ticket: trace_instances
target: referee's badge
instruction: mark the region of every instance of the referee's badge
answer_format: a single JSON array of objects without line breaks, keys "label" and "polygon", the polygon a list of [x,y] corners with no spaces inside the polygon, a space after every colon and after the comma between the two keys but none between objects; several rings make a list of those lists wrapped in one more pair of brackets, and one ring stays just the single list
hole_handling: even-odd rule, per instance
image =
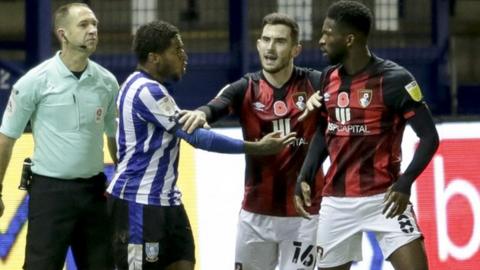
[{"label": "referee's badge", "polygon": [[96,111],[95,112],[95,122],[97,123],[101,123],[103,121],[104,117],[104,111],[103,107],[97,107]]},{"label": "referee's badge", "polygon": [[372,101],[373,91],[370,89],[363,89],[359,91],[359,103],[362,108],[366,108],[371,102]]},{"label": "referee's badge", "polygon": [[154,262],[158,261],[159,247],[159,243],[157,242],[146,242],[145,245],[145,252],[146,256],[145,260],[148,262]]}]

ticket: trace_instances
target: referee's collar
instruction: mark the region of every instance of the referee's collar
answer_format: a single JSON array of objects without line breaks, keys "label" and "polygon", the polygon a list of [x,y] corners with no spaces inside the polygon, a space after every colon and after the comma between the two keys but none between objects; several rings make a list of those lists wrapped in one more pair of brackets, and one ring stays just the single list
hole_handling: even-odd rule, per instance
[{"label": "referee's collar", "polygon": [[[61,77],[68,77],[72,76],[76,78],[76,76],[67,68],[65,64],[62,60],[60,56],[61,51],[57,51],[55,55],[55,63],[57,67],[59,73]],[[83,72],[82,77],[86,76],[91,77],[93,74],[92,67],[90,59],[87,58],[87,65],[84,71]]]}]

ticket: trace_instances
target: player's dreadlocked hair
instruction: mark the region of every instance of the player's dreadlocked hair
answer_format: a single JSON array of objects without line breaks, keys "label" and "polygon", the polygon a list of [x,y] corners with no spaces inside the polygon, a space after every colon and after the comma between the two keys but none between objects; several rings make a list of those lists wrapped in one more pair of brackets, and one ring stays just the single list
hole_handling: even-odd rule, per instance
[{"label": "player's dreadlocked hair", "polygon": [[271,13],[267,15],[263,18],[262,28],[263,27],[268,24],[273,25],[281,24],[282,25],[288,26],[291,30],[291,36],[293,44],[297,44],[299,41],[299,27],[296,21],[292,18],[285,14],[279,13]]},{"label": "player's dreadlocked hair", "polygon": [[368,36],[370,31],[373,16],[369,8],[363,4],[359,2],[342,0],[334,3],[329,8],[327,12],[327,17],[334,20],[337,23],[349,28],[354,29]]},{"label": "player's dreadlocked hair", "polygon": [[150,52],[163,53],[171,44],[171,39],[175,37],[179,33],[179,29],[175,26],[167,22],[163,21],[154,21],[149,23],[142,25],[137,31],[133,41],[133,50],[135,53],[139,62],[144,64],[147,59]]}]

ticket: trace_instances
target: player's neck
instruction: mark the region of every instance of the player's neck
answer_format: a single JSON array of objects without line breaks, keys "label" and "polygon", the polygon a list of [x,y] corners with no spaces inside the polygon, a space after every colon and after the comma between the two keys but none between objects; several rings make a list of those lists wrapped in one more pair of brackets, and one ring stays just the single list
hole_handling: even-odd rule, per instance
[{"label": "player's neck", "polygon": [[80,53],[67,49],[62,49],[60,56],[61,60],[70,71],[79,72],[85,70],[86,67],[88,63],[88,54],[84,53]]},{"label": "player's neck", "polygon": [[263,74],[268,82],[273,86],[277,88],[281,88],[290,78],[292,74],[293,70],[293,64],[292,64],[287,67],[275,73],[266,72],[265,70],[262,70]]},{"label": "player's neck", "polygon": [[352,75],[356,74],[360,71],[364,69],[369,63],[371,59],[372,56],[367,46],[356,49],[352,49],[352,51],[350,51],[349,55],[345,60],[343,64],[343,67],[347,74]]},{"label": "player's neck", "polygon": [[141,63],[138,64],[136,69],[139,70],[144,73],[149,75],[150,77],[159,82],[162,83],[164,82],[166,78],[157,72],[155,66],[147,61],[147,62],[140,64]]}]

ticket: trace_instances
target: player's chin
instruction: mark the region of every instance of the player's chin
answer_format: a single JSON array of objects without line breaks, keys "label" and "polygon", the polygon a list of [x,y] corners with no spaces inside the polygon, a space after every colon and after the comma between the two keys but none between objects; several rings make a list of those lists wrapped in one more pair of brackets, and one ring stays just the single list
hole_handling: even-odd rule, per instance
[{"label": "player's chin", "polygon": [[262,65],[262,69],[267,72],[270,73],[276,73],[282,69],[277,65],[273,66],[269,65]]}]

